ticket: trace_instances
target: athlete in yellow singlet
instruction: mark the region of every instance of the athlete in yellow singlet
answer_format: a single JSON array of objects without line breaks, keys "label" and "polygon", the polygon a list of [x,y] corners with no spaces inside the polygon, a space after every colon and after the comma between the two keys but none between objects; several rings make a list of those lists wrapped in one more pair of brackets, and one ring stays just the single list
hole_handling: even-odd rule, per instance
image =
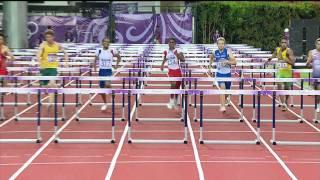
[{"label": "athlete in yellow singlet", "polygon": [[[54,41],[54,31],[52,30],[47,30],[45,33],[45,40],[47,41],[42,42],[39,48],[39,50],[37,54],[37,58],[39,62],[40,68],[40,74],[43,76],[57,76],[58,74],[57,69],[59,66],[59,61],[57,53],[61,51],[64,53],[64,57],[65,61],[68,61],[68,56],[67,54],[61,46],[60,44]],[[53,80],[47,81],[49,80],[43,80],[45,81],[40,81],[40,86],[45,86],[49,88],[57,88],[56,82]],[[52,105],[54,100],[54,96],[53,94],[49,94],[49,103],[48,110]]]},{"label": "athlete in yellow singlet", "polygon": [[[278,58],[277,67],[276,67],[278,70],[277,74],[277,78],[292,78],[292,66],[294,65],[295,61],[295,57],[292,50],[287,46],[287,40],[284,38],[281,39],[280,47],[277,47],[276,49],[270,58],[268,58],[268,61],[271,61],[272,58]],[[277,83],[278,87],[278,90],[290,90],[292,83],[288,82],[279,82],[281,83]],[[289,96],[287,95],[286,97],[282,96],[280,96],[280,100],[282,105],[282,111],[286,111],[287,109],[288,102]]]}]

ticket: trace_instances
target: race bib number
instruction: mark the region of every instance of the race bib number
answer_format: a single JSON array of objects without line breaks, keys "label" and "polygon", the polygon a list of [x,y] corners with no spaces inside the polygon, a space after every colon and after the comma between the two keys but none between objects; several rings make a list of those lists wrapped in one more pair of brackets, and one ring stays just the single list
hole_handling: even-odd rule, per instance
[{"label": "race bib number", "polygon": [[101,59],[100,63],[101,61],[101,65],[99,66],[104,67],[112,67],[112,61],[109,59]]},{"label": "race bib number", "polygon": [[176,63],[176,61],[175,56],[169,56],[168,59],[168,64],[169,66],[177,64]]},{"label": "race bib number", "polygon": [[227,62],[225,61],[221,61],[223,62],[218,62],[217,65],[220,66],[226,66],[227,64]]},{"label": "race bib number", "polygon": [[57,61],[57,55],[55,54],[48,54],[48,62],[53,62]]},{"label": "race bib number", "polygon": [[277,67],[280,68],[287,68],[288,66],[288,64],[283,62],[279,63],[277,63]]}]

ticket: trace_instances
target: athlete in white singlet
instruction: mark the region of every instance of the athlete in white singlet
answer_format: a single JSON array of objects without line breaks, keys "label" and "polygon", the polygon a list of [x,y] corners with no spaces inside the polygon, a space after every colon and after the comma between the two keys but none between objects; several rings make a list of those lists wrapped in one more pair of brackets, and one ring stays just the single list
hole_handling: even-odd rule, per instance
[{"label": "athlete in white singlet", "polygon": [[[308,67],[312,67],[313,71],[312,72],[312,78],[320,78],[320,38],[318,38],[315,42],[316,49],[310,50],[308,54],[307,65]],[[319,90],[320,88],[320,81],[314,83],[314,88],[315,90]],[[320,101],[320,97],[318,96],[316,97],[318,106],[317,111],[318,112],[320,112],[320,108],[319,105]]]}]

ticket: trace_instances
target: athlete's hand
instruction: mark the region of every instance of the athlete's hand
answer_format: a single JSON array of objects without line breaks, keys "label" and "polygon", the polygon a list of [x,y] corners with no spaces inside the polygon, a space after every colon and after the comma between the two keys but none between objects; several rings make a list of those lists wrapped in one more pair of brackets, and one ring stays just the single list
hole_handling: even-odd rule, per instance
[{"label": "athlete's hand", "polygon": [[312,66],[310,62],[307,62],[306,65],[308,68],[311,68]]},{"label": "athlete's hand", "polygon": [[160,68],[162,72],[164,69],[164,67],[162,66]]}]

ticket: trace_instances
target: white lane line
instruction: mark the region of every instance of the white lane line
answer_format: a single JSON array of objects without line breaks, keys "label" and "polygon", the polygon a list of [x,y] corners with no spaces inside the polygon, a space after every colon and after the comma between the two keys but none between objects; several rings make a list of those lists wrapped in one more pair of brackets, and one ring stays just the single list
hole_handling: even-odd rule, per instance
[{"label": "white lane line", "polygon": [[[193,151],[195,160],[196,160],[196,164],[198,172],[199,178],[200,180],[204,180],[204,174],[200,159],[200,157],[197,146],[195,140],[194,134],[191,123],[190,124],[189,111],[187,114],[187,124],[190,136],[190,137],[192,144]],[[168,77],[169,77],[168,73],[167,76]]]},{"label": "white lane line", "polygon": [[[112,159],[107,173],[105,177],[105,180],[110,180],[114,171],[117,160],[121,152],[122,148],[124,144],[125,139],[128,132],[128,121],[127,123],[124,130],[120,140],[118,146]],[[136,107],[136,103],[134,103],[133,107],[130,114],[130,120],[132,120],[132,118],[135,112]]]},{"label": "white lane line", "polygon": [[[261,135],[260,137],[260,140],[268,150],[271,153],[281,166],[286,172],[290,177],[291,179],[296,180],[297,180],[297,178],[289,168],[279,156],[268,144]],[[257,132],[245,116],[244,114],[243,117],[244,121],[252,131],[253,132],[257,135]],[[237,114],[241,114],[240,110],[236,107],[234,103],[231,100],[231,104],[234,109],[239,113]],[[206,73],[208,77],[210,77],[208,73]],[[220,89],[218,85],[217,87],[219,89]],[[202,68],[204,69],[203,66]]]},{"label": "white lane line", "polygon": [[202,180],[206,179],[204,178],[204,174],[200,159],[200,157],[197,146],[195,140],[194,134],[190,120],[189,115],[189,113],[187,116],[188,126],[190,137],[192,144],[193,151],[194,153],[194,157],[196,161],[196,165],[198,170],[199,179]]}]

